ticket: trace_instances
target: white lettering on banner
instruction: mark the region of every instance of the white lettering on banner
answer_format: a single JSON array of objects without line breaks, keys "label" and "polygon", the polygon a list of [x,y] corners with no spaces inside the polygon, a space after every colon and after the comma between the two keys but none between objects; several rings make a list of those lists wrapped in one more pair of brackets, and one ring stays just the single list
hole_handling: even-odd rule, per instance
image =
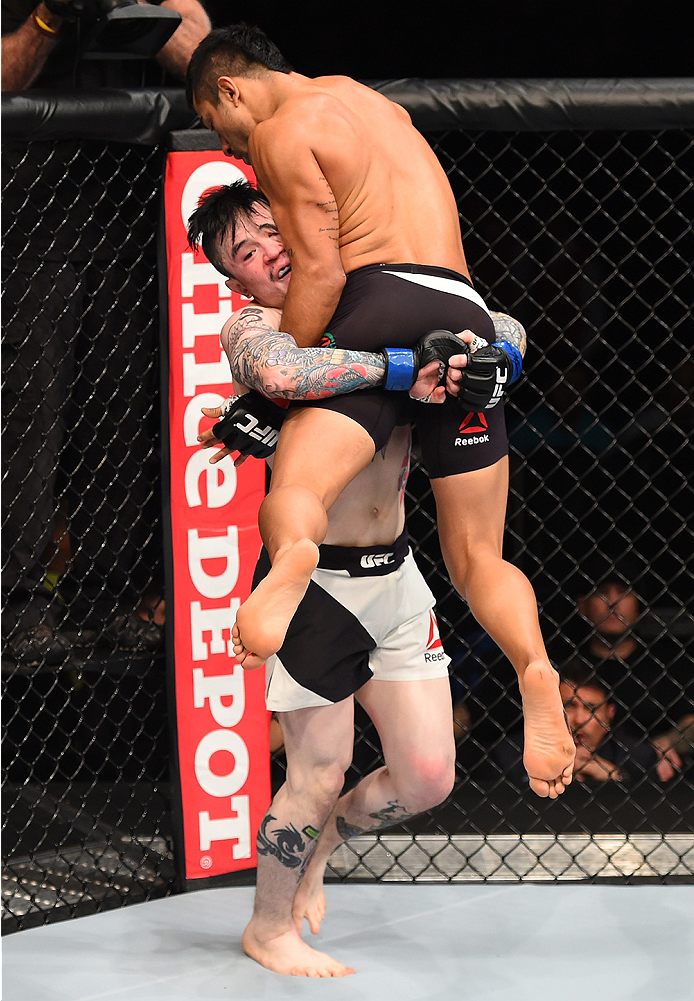
[{"label": "white lettering on banner", "polygon": [[229,503],[235,494],[237,482],[236,469],[231,458],[227,456],[215,465],[211,465],[209,461],[210,453],[206,450],[199,450],[190,457],[186,466],[184,484],[187,503],[191,508],[202,506],[202,499],[199,487],[200,477],[205,476],[207,497],[207,507],[212,509],[221,507]]},{"label": "white lettering on banner", "polygon": [[219,385],[230,381],[228,359],[220,348],[220,358],[218,362],[207,362],[197,363],[192,352],[183,353],[182,359],[184,390],[184,396],[194,396],[199,386]]},{"label": "white lettering on banner", "polygon": [[[238,579],[240,564],[238,545],[238,526],[227,526],[225,536],[216,535],[200,538],[197,529],[188,529],[188,562],[191,579],[198,592],[208,598],[224,598],[232,592]],[[214,575],[207,574],[202,567],[203,560],[222,558],[226,560],[226,567],[221,573]]]},{"label": "white lettering on banner", "polygon": [[[250,764],[248,750],[242,738],[234,730],[218,729],[203,736],[196,749],[194,767],[197,780],[202,789],[209,795],[216,797],[230,796],[238,792],[247,781]],[[225,751],[233,756],[234,762],[232,769],[226,775],[217,775],[211,770],[210,763],[212,755],[220,751]]]},{"label": "white lettering on banner", "polygon": [[[233,727],[240,721],[243,716],[245,705],[244,671],[241,665],[235,663],[231,674],[206,676],[201,668],[193,668],[193,682],[194,708],[204,708],[205,701],[209,700],[209,709],[216,723],[221,727]],[[221,702],[223,697],[231,699],[231,705],[225,705]]]},{"label": "white lettering on banner", "polygon": [[251,857],[250,830],[249,799],[247,795],[230,797],[231,810],[237,815],[233,817],[226,817],[212,820],[208,811],[199,812],[200,851],[208,851],[213,841],[224,841],[235,840],[239,842],[231,848],[234,859]]},{"label": "white lettering on banner", "polygon": [[[187,535],[187,570],[189,577],[185,604],[190,610],[190,648],[186,650],[185,629],[177,630],[177,685],[179,692],[179,733],[185,734],[187,720],[194,728],[182,746],[181,769],[191,787],[184,813],[194,824],[197,815],[200,851],[204,854],[221,842],[233,842],[218,856],[202,854],[195,876],[227,869],[231,851],[234,859],[253,858],[250,796],[241,793],[249,779],[254,742],[244,740],[244,715],[247,711],[244,670],[234,659],[231,633],[242,597],[232,597],[238,587],[240,570],[239,526],[225,523],[236,518],[235,510],[227,507],[237,494],[239,477],[230,457],[210,465],[211,450],[201,449],[197,440],[203,420],[200,407],[217,408],[232,390],[229,363],[219,341],[222,327],[232,312],[232,295],[223,276],[203,256],[192,253],[182,240],[180,247],[180,289],[171,289],[171,307],[180,319],[180,334],[172,348],[172,361],[176,448],[181,459],[175,475],[185,497],[178,524]],[[231,163],[218,158],[194,168],[185,181],[180,203],[181,219],[185,227],[203,192],[220,185],[247,179],[242,171]],[[175,566],[175,580],[186,580],[182,545]]]},{"label": "white lettering on banner", "polygon": [[[189,401],[184,412],[183,423],[184,438],[186,446],[199,448],[197,437],[200,432],[200,425],[205,416],[201,412],[201,407],[212,408],[220,407],[226,398],[219,393],[208,392],[199,394]],[[230,375],[228,381],[231,381]]]},{"label": "white lettering on banner", "polygon": [[184,348],[191,348],[195,346],[195,338],[202,336],[215,336],[218,340],[224,323],[232,315],[231,298],[219,300],[219,307],[217,311],[209,312],[196,312],[192,302],[183,302],[181,308],[182,330],[182,344]]},{"label": "white lettering on banner", "polygon": [[227,278],[220,273],[213,265],[206,260],[196,262],[193,252],[181,254],[181,294],[183,298],[193,298],[195,286],[218,285],[218,297],[222,299],[229,299],[232,295],[226,284]]},{"label": "white lettering on banner", "polygon": [[[233,657],[233,643],[231,637],[231,631],[235,622],[240,602],[240,598],[233,598],[228,607],[203,609],[201,603],[196,601],[191,602],[191,633],[192,657],[193,661],[208,660],[210,655],[219,654],[226,654]],[[204,632],[211,633],[209,648],[203,637]],[[229,639],[225,642],[223,635],[224,629],[229,632]]]},{"label": "white lettering on banner", "polygon": [[181,198],[181,217],[183,224],[187,229],[189,218],[196,209],[201,195],[210,188],[247,180],[246,176],[239,168],[227,161],[219,160],[213,160],[198,167],[192,171],[185,184]]}]

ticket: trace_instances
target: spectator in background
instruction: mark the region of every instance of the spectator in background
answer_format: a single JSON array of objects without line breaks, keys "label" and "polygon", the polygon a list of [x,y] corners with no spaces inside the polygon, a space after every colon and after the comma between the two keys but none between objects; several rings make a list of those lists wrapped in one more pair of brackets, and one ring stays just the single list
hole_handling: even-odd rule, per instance
[{"label": "spectator in background", "polygon": [[616,570],[607,572],[591,591],[577,599],[579,612],[592,628],[582,656],[609,688],[615,706],[615,722],[637,737],[649,739],[659,754],[658,775],[665,782],[683,767],[683,757],[690,760],[694,749],[694,660],[691,636],[679,637],[663,625],[653,640],[647,644],[635,630],[642,617],[641,603],[625,573]]},{"label": "spectator in background", "polygon": [[[5,464],[3,503],[3,628],[8,655],[25,663],[60,664],[74,644],[103,641],[121,647],[153,650],[161,646],[163,614],[160,550],[157,534],[159,461],[156,453],[158,374],[157,288],[153,279],[155,218],[148,212],[159,171],[147,173],[143,155],[96,140],[3,144],[4,234],[3,266],[5,337],[3,368]],[[168,74],[180,82],[193,50],[211,27],[199,0],[163,0],[162,5],[180,13],[183,20],[153,60],[79,59],[80,23],[74,4],[57,0],[2,0],[2,91],[37,89],[94,91],[101,87],[133,87],[166,83]],[[71,543],[67,570],[58,584],[73,633],[58,631],[62,610],[45,585],[46,548],[52,541],[57,512],[62,511]],[[95,15],[95,0],[84,0],[84,18]],[[143,246],[153,256],[143,266]]]},{"label": "spectator in background", "polygon": [[[580,782],[590,784],[612,782],[633,785],[657,768],[659,758],[656,750],[648,740],[631,735],[623,730],[612,729],[617,707],[609,699],[608,690],[591,669],[579,661],[573,661],[561,673],[560,690],[567,718],[576,746],[574,778]],[[522,731],[516,731],[500,743],[493,753],[493,757],[504,776],[521,785],[528,782],[522,763]]]}]

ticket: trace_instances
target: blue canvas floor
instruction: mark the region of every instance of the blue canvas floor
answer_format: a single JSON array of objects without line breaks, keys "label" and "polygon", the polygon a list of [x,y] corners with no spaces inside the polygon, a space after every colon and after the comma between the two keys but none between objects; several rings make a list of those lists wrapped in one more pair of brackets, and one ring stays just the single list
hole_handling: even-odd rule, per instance
[{"label": "blue canvas floor", "polygon": [[356,969],[355,976],[327,981],[282,977],[262,969],[242,953],[239,941],[252,907],[253,887],[204,890],[17,933],[3,940],[3,997],[5,1001],[242,1001],[327,998],[335,1001],[579,1001],[584,997],[626,1001],[692,1001],[694,997],[694,886],[540,885],[434,885],[390,884],[327,886],[328,915],[315,945]]}]

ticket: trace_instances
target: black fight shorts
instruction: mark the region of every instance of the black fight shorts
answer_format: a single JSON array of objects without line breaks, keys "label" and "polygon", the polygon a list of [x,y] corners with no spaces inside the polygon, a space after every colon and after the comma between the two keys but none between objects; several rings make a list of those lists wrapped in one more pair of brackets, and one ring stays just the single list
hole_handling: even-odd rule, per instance
[{"label": "black fight shorts", "polygon": [[[349,274],[337,308],[328,328],[337,348],[378,352],[386,347],[412,347],[428,330],[443,329],[458,333],[468,328],[491,343],[495,340],[493,321],[483,299],[462,274],[443,268],[404,264],[368,265]],[[372,438],[377,451],[384,447],[397,424],[413,423],[416,427],[423,463],[431,479],[491,466],[509,451],[502,405],[481,413],[467,413],[457,401],[449,400],[443,405],[414,404],[406,393],[363,390],[353,393],[304,404],[343,413],[364,428]]]}]

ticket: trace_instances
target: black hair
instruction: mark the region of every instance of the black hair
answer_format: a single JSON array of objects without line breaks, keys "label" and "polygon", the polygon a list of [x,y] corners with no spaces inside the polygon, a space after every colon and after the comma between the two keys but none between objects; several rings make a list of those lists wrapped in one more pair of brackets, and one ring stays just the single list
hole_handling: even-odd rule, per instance
[{"label": "black hair", "polygon": [[231,184],[218,187],[207,192],[200,198],[198,206],[189,218],[187,232],[189,245],[193,250],[199,243],[208,259],[218,271],[228,277],[232,277],[225,269],[221,261],[220,246],[225,235],[230,232],[233,241],[236,235],[236,228],[240,218],[249,218],[256,213],[258,206],[262,206],[270,210],[270,203],[265,195],[246,181],[240,180]]},{"label": "black hair", "polygon": [[583,687],[591,687],[601,691],[605,701],[607,700],[610,692],[610,687],[603,682],[596,672],[594,668],[577,659],[572,659],[560,672],[561,680],[570,685],[575,689]]},{"label": "black hair", "polygon": [[186,95],[191,106],[195,97],[203,98],[215,106],[218,102],[217,79],[221,76],[254,76],[262,69],[285,73],[292,73],[292,68],[276,46],[260,28],[241,23],[212,30],[199,44],[190,59],[186,76]]}]

